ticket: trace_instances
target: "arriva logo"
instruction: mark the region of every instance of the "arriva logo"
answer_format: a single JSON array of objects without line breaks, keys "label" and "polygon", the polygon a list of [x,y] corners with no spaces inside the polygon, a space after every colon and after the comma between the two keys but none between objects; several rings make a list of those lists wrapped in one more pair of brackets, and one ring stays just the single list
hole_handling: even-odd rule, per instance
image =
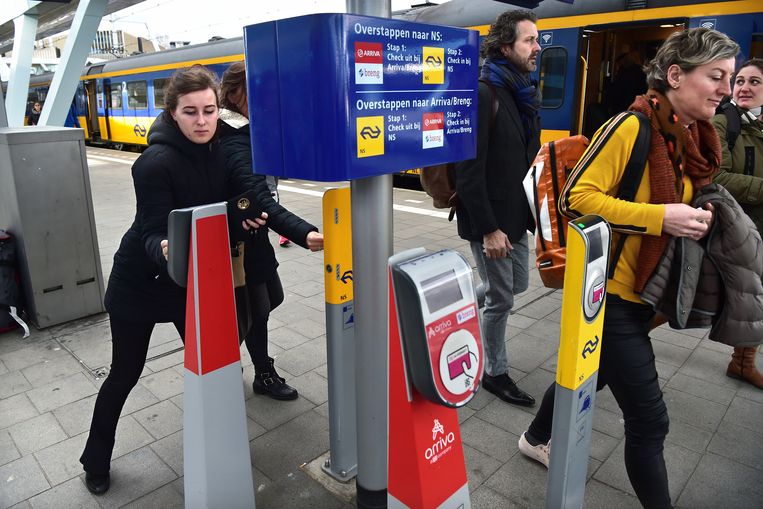
[{"label": "arriva logo", "polygon": [[[434,419],[432,433],[432,439],[434,443],[424,452],[424,458],[432,463],[436,461],[449,450],[449,446],[455,441],[455,436],[453,432],[446,433],[443,425],[439,421],[438,419]],[[437,438],[439,434],[439,440]]]},{"label": "arriva logo", "polygon": [[450,319],[447,319],[433,326],[428,327],[427,337],[430,338],[441,332],[442,332],[448,329],[453,325]]},{"label": "arriva logo", "polygon": [[361,58],[366,57],[375,57],[379,58],[383,55],[381,55],[381,51],[377,50],[372,50],[359,48],[357,51],[357,55]]}]

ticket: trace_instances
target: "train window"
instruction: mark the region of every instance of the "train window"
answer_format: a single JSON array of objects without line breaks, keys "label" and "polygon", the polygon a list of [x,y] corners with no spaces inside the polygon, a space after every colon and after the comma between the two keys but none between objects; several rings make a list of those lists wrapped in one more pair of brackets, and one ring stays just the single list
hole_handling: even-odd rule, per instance
[{"label": "train window", "polygon": [[80,82],[77,87],[75,98],[75,104],[78,112],[85,112],[87,107],[86,105],[87,99],[85,90],[84,85]]},{"label": "train window", "polygon": [[98,82],[97,87],[97,105],[98,109],[103,109],[103,86],[101,82]]},{"label": "train window", "polygon": [[111,85],[110,96],[110,109],[122,109],[122,88],[121,84],[114,83]]},{"label": "train window", "polygon": [[144,109],[148,107],[147,86],[147,81],[135,81],[127,83],[128,108],[133,109]]},{"label": "train window", "polygon": [[549,109],[559,108],[563,103],[564,99],[567,55],[566,49],[561,47],[546,48],[541,54],[540,65],[540,87],[542,98],[541,107]]},{"label": "train window", "polygon": [[164,78],[158,79],[153,79],[154,99],[154,107],[158,109],[165,107],[165,89],[168,79]]}]

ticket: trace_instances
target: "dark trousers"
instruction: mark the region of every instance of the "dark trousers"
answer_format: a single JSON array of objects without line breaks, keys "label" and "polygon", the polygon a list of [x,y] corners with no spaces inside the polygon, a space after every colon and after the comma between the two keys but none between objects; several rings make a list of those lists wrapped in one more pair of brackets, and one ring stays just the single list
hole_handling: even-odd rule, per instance
[{"label": "dark trousers", "polygon": [[246,283],[249,296],[252,324],[245,337],[246,346],[252,360],[256,373],[268,372],[270,368],[268,352],[268,329],[267,325],[270,312],[283,302],[284,296],[282,285],[277,274],[265,283],[254,284]]},{"label": "dark trousers", "polygon": [[[137,383],[145,365],[150,338],[155,323],[141,323],[122,320],[111,317],[110,322],[112,338],[112,360],[110,372],[100,389],[96,401],[87,442],[80,461],[86,471],[95,474],[108,474],[115,440],[116,427],[124,404],[131,390]],[[174,324],[181,338],[184,338],[185,321],[177,320]]]},{"label": "dark trousers", "polygon": [[[616,296],[608,295],[602,338],[602,347],[597,390],[609,386],[623,414],[625,431],[625,464],[630,481],[642,505],[647,509],[671,507],[665,463],[663,455],[664,441],[669,429],[667,410],[658,381],[653,350],[649,336],[650,323],[655,313],[647,306],[623,300]],[[551,438],[555,383],[546,391],[540,408],[528,431],[532,437],[545,443]]]}]

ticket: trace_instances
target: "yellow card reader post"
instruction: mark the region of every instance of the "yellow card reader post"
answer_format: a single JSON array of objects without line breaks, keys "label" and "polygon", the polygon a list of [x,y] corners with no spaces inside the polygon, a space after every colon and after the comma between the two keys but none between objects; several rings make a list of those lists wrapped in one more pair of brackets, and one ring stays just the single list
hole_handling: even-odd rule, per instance
[{"label": "yellow card reader post", "polygon": [[587,215],[569,222],[567,233],[567,252],[562,307],[560,338],[552,431],[553,448],[550,459],[546,501],[546,508],[581,508],[583,503],[601,346],[611,234],[610,225],[601,216]]}]

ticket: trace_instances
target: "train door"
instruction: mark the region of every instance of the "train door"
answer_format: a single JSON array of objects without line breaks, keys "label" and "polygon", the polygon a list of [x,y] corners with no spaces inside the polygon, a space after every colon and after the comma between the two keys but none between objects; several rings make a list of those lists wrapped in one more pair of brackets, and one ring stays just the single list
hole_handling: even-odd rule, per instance
[{"label": "train door", "polygon": [[563,28],[565,29],[539,30],[539,42],[541,49],[536,77],[538,81],[542,97],[541,107],[542,143],[567,136],[575,130],[575,110],[576,98],[579,88],[577,81],[578,70],[582,64],[578,53],[580,28]]},{"label": "train door", "polygon": [[96,80],[86,80],[84,84],[86,95],[86,110],[87,114],[86,123],[88,125],[91,135],[91,141],[99,141],[100,137],[100,132],[99,117],[97,84]]},{"label": "train door", "polygon": [[106,133],[106,140],[111,141],[113,140],[111,125],[111,115],[110,111],[111,97],[111,85],[110,80],[109,79],[99,80],[99,88],[100,90],[102,84],[102,93],[99,89],[99,95],[103,97],[103,117],[105,129],[100,132]]},{"label": "train door", "polygon": [[[107,112],[107,122],[110,142],[114,148],[121,149],[125,142],[130,142],[131,138],[128,132],[128,127],[125,122],[126,120],[124,94],[124,83],[118,78],[115,80],[107,80],[105,84]],[[130,132],[132,127],[130,123],[129,128]]]},{"label": "train door", "polygon": [[612,116],[628,108],[636,96],[647,91],[646,78],[641,66],[653,58],[662,42],[672,33],[685,27],[689,20],[683,18],[679,19],[661,20],[658,25],[653,21],[645,23],[583,27],[581,37],[581,57],[587,62],[587,68],[584,76],[581,80],[581,90],[579,106],[579,132],[590,138],[600,126]]}]

